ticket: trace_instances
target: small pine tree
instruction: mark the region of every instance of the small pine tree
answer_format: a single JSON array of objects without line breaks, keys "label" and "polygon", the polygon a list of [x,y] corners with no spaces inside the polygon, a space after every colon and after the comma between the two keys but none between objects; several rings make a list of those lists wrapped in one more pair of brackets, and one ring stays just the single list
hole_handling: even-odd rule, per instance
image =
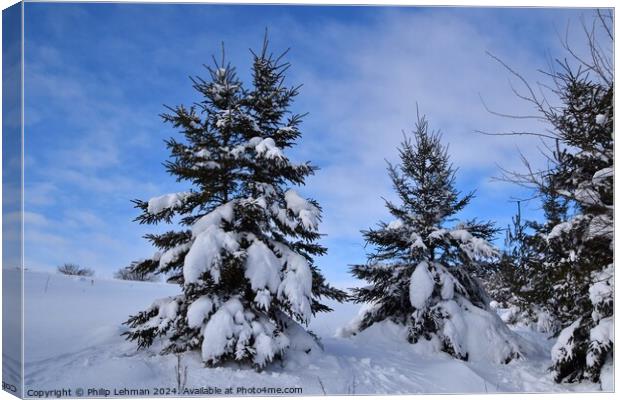
[{"label": "small pine tree", "polygon": [[515,294],[518,292],[520,285],[519,279],[521,276],[520,272],[525,264],[529,261],[529,250],[526,241],[526,223],[523,222],[521,212],[521,203],[517,201],[517,212],[512,218],[511,224],[506,229],[506,234],[504,242],[504,248],[501,254],[499,262],[493,265],[486,275],[481,278],[487,292],[492,300],[496,301],[500,307],[511,308],[518,307],[519,300]]},{"label": "small pine tree", "polygon": [[442,145],[440,134],[429,131],[426,118],[419,118],[412,139],[406,137],[399,150],[401,165],[389,165],[388,172],[401,202],[400,206],[387,200],[386,206],[396,220],[362,232],[367,243],[377,249],[369,255],[367,264],[352,266],[351,271],[356,278],[367,281],[370,285],[353,289],[353,301],[370,304],[357,327],[362,331],[378,321],[389,320],[407,326],[409,341],[415,343],[424,338],[438,344],[440,349],[460,359],[467,360],[477,345],[468,330],[493,331],[487,336],[499,339],[485,345],[497,347],[490,352],[494,361],[507,362],[519,355],[519,349],[513,336],[494,312],[490,311],[487,296],[476,276],[487,266],[482,262],[497,257],[497,251],[488,241],[497,232],[492,224],[471,220],[448,227],[447,223],[471,201],[473,192],[463,196],[455,189],[455,171],[450,163],[447,148]]},{"label": "small pine tree", "polygon": [[163,353],[178,353],[199,348],[206,365],[216,365],[231,360],[247,363],[259,368],[283,356],[287,349],[302,346],[304,351],[311,351],[300,337],[309,335],[300,324],[307,324],[315,313],[331,310],[319,300],[323,297],[343,301],[347,294],[328,285],[314,262],[314,257],[325,254],[326,249],[318,243],[321,209],[316,201],[302,197],[290,186],[299,185],[317,169],[309,163],[295,164],[285,154],[285,150],[293,146],[300,135],[301,116],[290,113],[289,108],[299,89],[284,86],[284,74],[289,65],[270,54],[266,39],[262,51],[253,55],[253,81],[251,90],[245,89],[231,66],[223,61],[209,69],[210,79],[193,78],[193,84],[203,98],[196,106],[171,108],[162,118],[182,132],[185,141],[167,140],[172,159],[165,163],[169,173],[192,186],[190,190],[135,202],[142,213],[137,219],[140,223],[153,224],[169,222],[178,217],[182,230],[146,236],[160,251],[156,256],[137,265],[135,270],[166,275],[182,287],[182,295],[156,301],[151,308],[129,318],[126,336],[142,347],[151,346],[155,337],[164,337]]},{"label": "small pine tree", "polygon": [[550,282],[555,282],[558,271],[556,267],[564,256],[556,244],[547,242],[547,238],[553,227],[567,217],[568,205],[566,201],[559,196],[553,186],[552,182],[548,182],[542,193],[542,208],[544,212],[545,222],[527,221],[528,232],[523,235],[521,240],[528,253],[526,258],[522,259],[518,266],[518,275],[517,284],[513,289],[523,309],[530,313],[531,319],[536,320],[538,312],[542,311],[548,318],[547,332],[555,334],[566,318],[566,313],[562,311],[565,307],[557,306],[563,302],[558,296],[559,295]]},{"label": "small pine tree", "polygon": [[554,296],[554,290],[549,284],[553,272],[550,248],[545,238],[553,226],[561,217],[566,215],[566,204],[553,191],[549,191],[543,197],[543,210],[547,222],[541,223],[534,221],[524,221],[521,212],[521,201],[517,202],[517,213],[512,219],[512,224],[507,229],[504,249],[498,266],[494,273],[485,280],[485,284],[490,290],[491,296],[505,307],[509,307],[510,311],[507,315],[511,323],[522,323],[532,326],[539,331],[552,334],[557,333],[561,323],[557,311],[553,305],[557,300]]}]

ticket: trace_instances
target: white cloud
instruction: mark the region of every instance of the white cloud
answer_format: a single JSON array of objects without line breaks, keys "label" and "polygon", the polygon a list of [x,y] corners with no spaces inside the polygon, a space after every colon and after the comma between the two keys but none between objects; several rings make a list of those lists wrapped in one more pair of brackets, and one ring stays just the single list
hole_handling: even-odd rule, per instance
[{"label": "white cloud", "polygon": [[69,226],[80,227],[85,228],[89,230],[95,230],[100,229],[106,226],[106,222],[99,216],[93,212],[86,210],[71,210],[65,214],[65,221]]}]

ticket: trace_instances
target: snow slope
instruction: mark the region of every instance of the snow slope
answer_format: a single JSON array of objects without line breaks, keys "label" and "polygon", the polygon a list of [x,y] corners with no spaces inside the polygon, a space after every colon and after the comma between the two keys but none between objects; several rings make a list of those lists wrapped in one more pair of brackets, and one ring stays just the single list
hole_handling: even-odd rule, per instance
[{"label": "snow slope", "polygon": [[[538,351],[526,360],[519,360],[503,365],[459,361],[420,345],[407,344],[402,328],[390,323],[377,324],[357,336],[341,338],[335,336],[336,331],[357,314],[359,306],[351,304],[333,305],[335,312],[318,316],[309,327],[322,338],[323,351],[293,354],[284,361],[259,372],[234,365],[216,368],[204,368],[198,353],[182,356],[181,364],[188,367],[186,389],[194,389],[207,387],[232,388],[235,395],[238,387],[255,388],[301,388],[303,394],[368,394],[502,392],[520,391],[535,392],[586,390],[600,390],[600,385],[555,385],[547,371],[550,361],[549,351],[552,344],[543,335],[521,328],[516,331]],[[121,325],[128,315],[143,309],[155,299],[179,293],[176,286],[160,283],[136,282],[70,277],[42,272],[26,271],[25,276],[26,317],[25,348],[26,389],[47,390],[59,388],[149,389],[152,397],[154,388],[177,388],[176,357],[172,355],[162,356],[157,353],[157,344],[151,349],[137,351],[134,344],[126,342],[120,335],[125,328]]]}]

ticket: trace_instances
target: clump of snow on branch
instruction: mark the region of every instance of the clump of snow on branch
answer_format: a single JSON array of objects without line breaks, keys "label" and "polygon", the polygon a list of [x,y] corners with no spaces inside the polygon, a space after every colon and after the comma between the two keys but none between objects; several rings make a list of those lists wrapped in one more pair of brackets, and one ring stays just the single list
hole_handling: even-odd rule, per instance
[{"label": "clump of snow on branch", "polygon": [[556,342],[551,350],[551,358],[554,363],[565,362],[565,360],[569,360],[573,359],[576,355],[574,346],[575,342],[573,338],[574,333],[579,326],[581,322],[581,317],[567,327],[561,331]]},{"label": "clump of snow on branch", "polygon": [[196,300],[188,307],[187,316],[187,320],[189,328],[197,328],[202,326],[205,320],[212,311],[214,307],[214,303],[212,299],[208,296],[202,296]]},{"label": "clump of snow on branch", "polygon": [[286,300],[290,305],[293,312],[307,322],[311,316],[311,308],[312,272],[307,260],[302,256],[281,245],[279,249],[282,254],[281,256],[285,266],[284,277],[278,289],[277,294],[278,298],[282,300]]},{"label": "clump of snow on branch", "polygon": [[402,220],[401,219],[397,219],[393,221],[392,221],[387,225],[387,229],[395,230],[400,229],[404,225]]},{"label": "clump of snow on branch", "polygon": [[498,255],[498,250],[487,241],[481,238],[475,237],[465,229],[460,227],[449,231],[448,234],[454,239],[460,242],[460,248],[472,259],[492,258]]},{"label": "clump of snow on branch", "polygon": [[364,318],[369,314],[373,313],[377,305],[370,303],[364,303],[360,308],[356,316],[349,321],[345,325],[338,328],[335,336],[343,338],[350,337],[356,335],[361,332]]},{"label": "clump of snow on branch", "polygon": [[600,170],[595,173],[592,178],[592,182],[595,184],[600,184],[604,182],[604,180],[612,178],[614,175],[613,165],[612,167],[607,167]]},{"label": "clump of snow on branch", "polygon": [[247,253],[245,274],[249,281],[253,290],[268,289],[272,293],[276,293],[280,283],[280,273],[281,265],[279,260],[269,247],[259,240],[255,240],[247,250]]},{"label": "clump of snow on branch", "polygon": [[272,361],[275,356],[281,354],[290,344],[288,337],[283,333],[278,333],[275,325],[265,317],[258,316],[249,311],[245,310],[238,298],[232,298],[223,304],[209,319],[203,331],[204,339],[201,348],[202,359],[206,362],[215,362],[225,354],[233,352],[237,359],[242,359],[248,351],[253,352],[255,364],[261,367]]},{"label": "clump of snow on branch", "polygon": [[170,264],[177,261],[181,255],[190,249],[190,243],[184,243],[174,247],[166,251],[162,254],[156,253],[154,259],[158,260],[160,268],[164,268]]},{"label": "clump of snow on branch", "polygon": [[304,228],[316,230],[320,221],[320,209],[302,197],[295,191],[291,189],[285,192],[285,199],[287,208],[293,212],[300,220]]},{"label": "clump of snow on branch", "polygon": [[271,138],[254,137],[245,143],[241,144],[230,150],[230,154],[234,157],[239,158],[248,156],[248,150],[254,150],[257,156],[267,159],[279,159],[284,160],[285,158],[284,154],[280,148],[276,145],[275,141]]},{"label": "clump of snow on branch", "polygon": [[257,154],[261,156],[269,159],[280,158],[284,158],[284,156],[281,149],[277,146],[272,138],[267,138],[260,141],[255,147]]},{"label": "clump of snow on branch", "polygon": [[160,331],[165,331],[169,326],[173,324],[177,316],[179,305],[176,297],[166,297],[154,301],[149,310],[156,310],[157,314],[155,318],[150,319],[148,322],[148,326],[156,329]]},{"label": "clump of snow on branch", "polygon": [[425,262],[421,262],[415,269],[411,276],[409,290],[409,296],[411,305],[418,309],[424,308],[427,301],[434,291],[435,282],[428,269],[428,264]]},{"label": "clump of snow on branch", "polygon": [[219,264],[222,260],[222,251],[225,250],[229,253],[235,252],[239,247],[236,234],[232,232],[228,232],[222,229],[221,225],[223,221],[231,222],[234,212],[234,202],[229,202],[217,208],[210,213],[199,219],[192,227],[192,233],[195,239],[185,258],[184,262],[183,275],[186,283],[196,282],[206,271],[209,271],[215,282],[219,282]]},{"label": "clump of snow on branch", "polygon": [[191,194],[188,192],[181,192],[179,193],[173,193],[167,194],[157,197],[151,198],[148,202],[147,211],[151,214],[158,214],[165,210],[177,208],[183,204],[183,201]]}]

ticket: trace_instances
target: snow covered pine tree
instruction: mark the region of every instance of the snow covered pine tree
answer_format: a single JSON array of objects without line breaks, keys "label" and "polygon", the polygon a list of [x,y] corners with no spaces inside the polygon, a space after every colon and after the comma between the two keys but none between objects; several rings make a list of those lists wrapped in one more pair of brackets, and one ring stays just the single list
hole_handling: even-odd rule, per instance
[{"label": "snow covered pine tree", "polygon": [[[593,25],[583,24],[587,51],[574,51],[567,43],[563,43],[571,58],[557,61],[557,67],[544,73],[551,79],[551,84],[530,85],[523,77],[498,59],[524,86],[516,95],[535,107],[541,119],[547,124],[542,134],[529,131],[512,133],[520,135],[532,135],[553,140],[553,145],[547,142],[545,156],[549,166],[537,170],[525,159],[525,172],[505,171],[505,179],[531,189],[544,200],[542,204],[557,208],[550,215],[546,208],[547,222],[535,230],[542,239],[537,245],[543,261],[538,268],[523,270],[527,284],[537,296],[563,328],[552,350],[552,369],[556,382],[573,382],[585,379],[600,383],[610,389],[613,384],[613,312],[614,268],[613,248],[614,109],[613,13],[609,10],[597,10]],[[549,198],[557,198],[557,205],[546,203]],[[544,93],[543,87],[549,89],[552,93]],[[556,99],[557,104],[550,103],[548,99]]]},{"label": "snow covered pine tree", "polygon": [[613,131],[613,76],[573,72],[567,66],[564,72],[556,75],[563,107],[551,110],[546,116],[553,125],[564,149],[555,153],[556,167],[548,177],[553,181],[558,193],[572,205],[574,211],[570,217],[555,225],[546,238],[550,249],[561,254],[562,258],[556,257],[551,281],[554,285],[553,305],[558,315],[569,324],[561,333],[552,351],[553,367],[557,381],[573,381],[585,378],[595,382],[599,382],[602,369],[606,366],[612,378],[613,332],[613,292],[614,288],[613,243],[613,150],[614,146]]},{"label": "snow covered pine tree", "polygon": [[162,118],[181,131],[187,141],[167,140],[172,159],[166,163],[167,171],[181,181],[191,182],[192,188],[186,192],[168,194],[145,201],[136,200],[135,205],[143,212],[136,220],[143,224],[172,223],[177,216],[183,230],[145,236],[159,251],[155,256],[137,265],[136,270],[166,275],[169,281],[181,284],[183,294],[155,301],[150,308],[131,317],[126,323],[131,328],[123,334],[140,347],[149,347],[158,336],[164,339],[163,354],[200,349],[206,366],[234,360],[260,368],[281,357],[290,348],[308,352],[315,344],[313,335],[301,327],[316,313],[332,310],[320,302],[321,296],[343,302],[347,294],[328,285],[313,261],[313,256],[324,254],[327,250],[317,243],[321,210],[316,201],[303,198],[289,186],[303,184],[306,177],[316,170],[310,163],[294,164],[285,156],[284,149],[292,147],[300,136],[301,115],[290,115],[289,107],[299,89],[284,86],[284,73],[289,65],[269,52],[266,38],[262,51],[253,55],[253,86],[251,90],[244,89],[233,68],[223,61],[208,69],[212,80],[193,79],[193,86],[203,97],[203,101],[188,109],[180,105]]},{"label": "snow covered pine tree", "polygon": [[450,164],[447,149],[442,145],[439,133],[429,132],[426,118],[418,118],[413,140],[405,138],[399,150],[402,165],[388,167],[389,174],[402,205],[386,201],[387,208],[396,219],[389,223],[380,222],[378,228],[362,231],[367,243],[378,249],[369,256],[367,264],[353,266],[351,270],[355,277],[370,282],[368,286],[353,289],[353,301],[368,304],[357,320],[357,330],[363,330],[377,322],[388,320],[407,326],[409,341],[415,343],[422,339],[429,340],[435,348],[464,360],[485,359],[504,364],[520,356],[521,351],[516,338],[494,312],[489,308],[487,295],[475,277],[476,269],[481,268],[481,261],[497,258],[498,252],[488,241],[496,231],[491,223],[483,223],[472,220],[459,223],[452,227],[446,227],[446,222],[470,202],[473,193],[462,196],[454,187],[455,171]]}]

